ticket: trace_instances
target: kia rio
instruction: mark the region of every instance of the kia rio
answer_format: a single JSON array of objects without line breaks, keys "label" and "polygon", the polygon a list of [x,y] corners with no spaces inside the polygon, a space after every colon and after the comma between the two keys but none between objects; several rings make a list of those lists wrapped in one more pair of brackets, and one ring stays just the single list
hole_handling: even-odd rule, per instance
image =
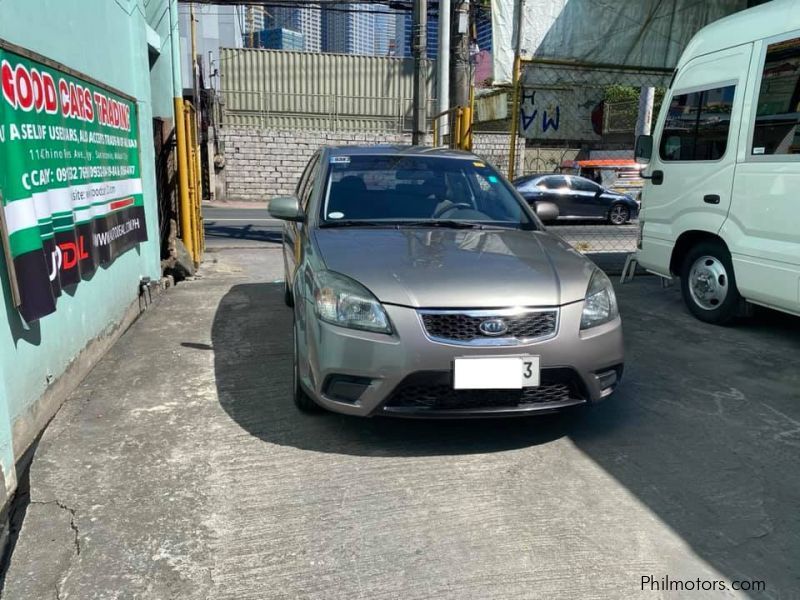
[{"label": "kia rio", "polygon": [[394,147],[327,147],[316,152],[302,175],[294,196],[272,199],[269,209],[272,216],[286,221],[283,234],[286,303],[294,308],[294,401],[301,410],[325,409],[358,416],[465,417],[532,414],[598,401],[614,392],[623,371],[623,336],[614,289],[604,273],[558,237],[549,233],[513,187],[490,166],[472,154],[442,149]]}]

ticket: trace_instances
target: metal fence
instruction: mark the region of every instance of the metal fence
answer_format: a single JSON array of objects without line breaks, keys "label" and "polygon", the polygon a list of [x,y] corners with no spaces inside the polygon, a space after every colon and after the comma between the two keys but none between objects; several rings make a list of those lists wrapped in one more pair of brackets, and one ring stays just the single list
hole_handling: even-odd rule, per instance
[{"label": "metal fence", "polygon": [[526,138],[526,153],[532,154],[532,160],[525,160],[526,172],[541,171],[536,167],[547,164],[547,172],[586,178],[606,189],[623,194],[631,199],[613,198],[606,194],[593,193],[593,184],[568,177],[559,181],[564,188],[546,191],[559,207],[559,219],[550,225],[550,229],[610,272],[621,272],[627,254],[635,250],[638,231],[638,205],[642,182],[633,159],[634,134],[638,113],[640,87],[666,87],[672,70],[536,59],[527,62],[521,79],[519,123],[521,136]]}]

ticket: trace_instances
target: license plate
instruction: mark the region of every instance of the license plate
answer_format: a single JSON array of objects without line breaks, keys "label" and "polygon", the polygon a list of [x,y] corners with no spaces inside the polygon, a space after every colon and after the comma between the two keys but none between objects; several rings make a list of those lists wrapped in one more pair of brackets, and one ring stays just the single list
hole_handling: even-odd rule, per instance
[{"label": "license plate", "polygon": [[540,373],[539,356],[518,356],[516,357],[464,358],[456,358],[454,362],[454,389],[518,389],[538,386]]}]

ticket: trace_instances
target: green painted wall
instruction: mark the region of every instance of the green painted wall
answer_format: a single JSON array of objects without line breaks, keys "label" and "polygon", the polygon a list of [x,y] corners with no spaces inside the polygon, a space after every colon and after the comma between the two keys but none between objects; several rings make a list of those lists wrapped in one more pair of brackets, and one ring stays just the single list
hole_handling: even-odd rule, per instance
[{"label": "green painted wall", "polygon": [[[160,274],[160,261],[152,122],[154,114],[172,120],[172,76],[169,4],[178,0],[1,0],[0,5],[0,38],[39,53],[124,92],[137,99],[143,191],[147,216],[146,223],[149,241],[124,254],[113,263],[59,298],[57,312],[33,323],[27,331],[11,305],[4,258],[0,252],[0,279],[5,307],[0,312],[0,464],[7,483],[13,482],[14,457],[11,435],[16,421],[30,416],[36,401],[90,341],[120,322],[126,308],[137,298],[140,278],[146,276],[158,281]],[[162,49],[151,70],[148,52],[148,24],[158,35]]]}]

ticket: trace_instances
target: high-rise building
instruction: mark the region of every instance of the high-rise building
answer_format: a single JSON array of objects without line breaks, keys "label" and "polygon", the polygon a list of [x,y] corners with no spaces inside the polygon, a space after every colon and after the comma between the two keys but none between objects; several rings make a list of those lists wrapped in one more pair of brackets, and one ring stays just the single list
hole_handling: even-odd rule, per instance
[{"label": "high-rise building", "polygon": [[312,3],[304,7],[276,7],[268,9],[267,24],[269,28],[282,28],[298,32],[303,35],[304,45],[302,50],[313,52],[319,52],[322,48],[322,14],[318,4]]},{"label": "high-rise building", "polygon": [[404,13],[398,13],[383,4],[370,4],[350,3],[322,11],[322,49],[326,52],[373,55],[396,55],[396,21],[403,18]]},{"label": "high-rise building", "polygon": [[259,33],[260,48],[296,51],[304,51],[304,42],[303,35],[299,32],[283,28],[262,29]]},{"label": "high-rise building", "polygon": [[[412,42],[413,24],[411,12],[405,12],[396,16],[395,35],[395,40],[396,56],[401,57],[412,57]],[[438,20],[436,16],[429,14],[427,21],[426,54],[429,59],[435,59],[438,53]]]},{"label": "high-rise building", "polygon": [[266,22],[266,12],[264,6],[245,6],[244,11],[242,27],[243,33],[243,43],[245,47],[258,47],[260,43],[259,33],[265,28]]},{"label": "high-rise building", "polygon": [[477,41],[480,50],[491,52],[492,50],[492,24],[490,15],[479,16],[476,23]]}]

